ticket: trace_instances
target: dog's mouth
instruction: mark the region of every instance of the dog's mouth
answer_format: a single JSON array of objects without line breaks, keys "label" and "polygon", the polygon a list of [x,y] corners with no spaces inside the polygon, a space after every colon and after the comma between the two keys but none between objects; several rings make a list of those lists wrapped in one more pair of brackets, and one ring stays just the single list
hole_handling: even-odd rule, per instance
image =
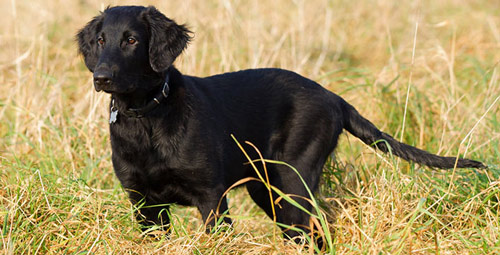
[{"label": "dog's mouth", "polygon": [[100,83],[95,80],[94,81],[94,87],[97,92],[101,92],[102,91],[106,93],[122,93],[123,90],[129,90],[129,88],[122,88],[116,80],[112,80],[110,79],[105,83]]},{"label": "dog's mouth", "polygon": [[107,89],[99,88],[94,89],[97,91],[95,92],[99,92],[103,91],[102,92],[110,94],[110,93],[114,93],[115,91],[111,89],[105,88]]},{"label": "dog's mouth", "polygon": [[103,91],[107,93],[111,92],[113,90],[112,88],[112,84],[101,85],[96,83],[95,81],[94,83],[94,87],[97,92],[99,92]]},{"label": "dog's mouth", "polygon": [[112,89],[108,88],[101,88],[97,86],[95,86],[96,93],[97,92],[111,93],[116,92]]},{"label": "dog's mouth", "polygon": [[103,92],[109,94],[116,94],[114,93],[123,94],[128,94],[134,92],[134,86],[132,85],[127,86],[122,88],[123,87],[116,86],[115,84],[111,84],[107,86],[100,86],[94,85],[96,92]]}]

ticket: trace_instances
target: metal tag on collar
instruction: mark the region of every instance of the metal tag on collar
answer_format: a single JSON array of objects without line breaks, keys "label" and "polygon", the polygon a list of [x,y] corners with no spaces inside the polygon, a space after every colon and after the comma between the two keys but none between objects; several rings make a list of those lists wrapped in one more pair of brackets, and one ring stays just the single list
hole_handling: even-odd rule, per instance
[{"label": "metal tag on collar", "polygon": [[114,98],[111,103],[110,116],[109,123],[112,124],[116,122],[117,120],[118,113],[118,109],[114,106]]},{"label": "metal tag on collar", "polygon": [[167,78],[165,82],[164,83],[164,87],[163,85],[162,91],[161,91],[164,98],[167,98],[169,92],[168,77]]}]

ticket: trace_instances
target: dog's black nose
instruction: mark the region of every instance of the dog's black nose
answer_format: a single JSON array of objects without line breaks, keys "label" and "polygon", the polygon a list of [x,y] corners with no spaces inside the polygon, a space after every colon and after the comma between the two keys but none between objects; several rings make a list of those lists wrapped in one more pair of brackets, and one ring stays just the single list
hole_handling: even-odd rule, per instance
[{"label": "dog's black nose", "polygon": [[110,85],[112,80],[112,75],[111,71],[105,70],[98,70],[100,71],[95,71],[94,74],[93,78],[94,80],[94,84],[96,88],[96,90],[100,91]]}]

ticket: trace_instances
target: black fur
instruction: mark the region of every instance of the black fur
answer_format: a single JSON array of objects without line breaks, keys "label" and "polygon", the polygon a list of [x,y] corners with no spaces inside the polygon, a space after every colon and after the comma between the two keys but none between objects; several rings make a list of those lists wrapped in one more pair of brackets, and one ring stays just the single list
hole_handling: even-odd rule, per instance
[{"label": "black fur", "polygon": [[[225,190],[240,179],[257,176],[230,135],[234,134],[239,141],[250,141],[260,149],[264,158],[285,161],[297,168],[311,190],[316,191],[324,163],[336,146],[340,133],[345,129],[366,143],[385,152],[390,151],[403,159],[438,168],[454,168],[456,157],[440,157],[399,142],[379,130],[340,97],[326,90],[316,83],[293,72],[277,69],[256,69],[223,74],[204,78],[182,75],[172,64],[176,57],[183,51],[190,39],[189,30],[167,18],[153,7],[124,6],[109,8],[85,26],[77,35],[80,50],[90,71],[94,72],[95,88],[109,93],[119,114],[116,122],[110,124],[112,159],[116,175],[134,203],[144,202],[146,206],[162,204],[156,207],[142,207],[141,212],[145,217],[143,223],[168,224],[168,203],[196,206],[209,226],[213,226],[218,213],[228,210],[225,198],[217,212],[218,203]],[[307,197],[307,192],[294,172],[286,167],[278,165],[267,165],[271,183],[285,193]],[[282,200],[276,208],[277,221],[306,229],[309,219],[307,214]],[[167,76],[169,80],[169,96],[143,118],[128,117],[122,113],[131,108],[139,108],[150,102],[160,91]],[[246,186],[253,200],[271,217],[272,211],[267,189],[259,182],[249,182]],[[484,168],[482,163],[467,159],[458,159],[456,167]],[[296,199],[304,208],[312,208],[305,200]],[[297,236],[297,232],[283,229],[288,237]],[[251,153],[252,158],[257,158],[257,154]],[[254,152],[249,146],[246,151]]]},{"label": "black fur", "polygon": [[177,56],[181,54],[186,47],[190,39],[189,35],[190,31],[183,25],[178,25],[170,19],[166,17],[155,8],[149,8],[142,13],[143,17],[147,24],[150,32],[149,51],[150,64],[154,71],[159,72],[163,72],[172,65]]},{"label": "black fur", "polygon": [[96,31],[100,31],[102,26],[102,21],[103,17],[102,15],[93,18],[84,28],[80,30],[77,36],[79,47],[79,52],[84,56],[84,60],[87,67],[91,72],[93,72],[98,60],[98,54],[96,44]]}]

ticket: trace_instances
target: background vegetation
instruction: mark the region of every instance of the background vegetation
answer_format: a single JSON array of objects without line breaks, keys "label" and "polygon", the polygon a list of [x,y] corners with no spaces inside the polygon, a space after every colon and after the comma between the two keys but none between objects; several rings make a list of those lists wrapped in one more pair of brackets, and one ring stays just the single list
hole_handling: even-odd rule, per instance
[{"label": "background vegetation", "polygon": [[360,1],[338,0],[326,1],[284,0],[267,1],[221,0],[124,1],[0,0],[0,250],[6,254],[290,254],[310,252],[305,246],[284,244],[276,227],[241,189],[229,193],[231,212],[235,220],[234,229],[212,235],[204,234],[200,217],[194,208],[174,207],[174,231],[170,239],[144,237],[133,220],[131,207],[112,170],[107,119],[109,96],[93,91],[90,75],[77,52],[74,36],[75,32],[107,5],[128,4],[155,5],[168,16],[181,23],[188,23],[196,37],[176,65],[183,73],[204,76],[238,69],[270,66],[290,69],[319,82],[327,88],[341,95],[381,129],[408,143],[441,155],[460,155],[484,161],[490,168],[486,170],[460,169],[446,171],[426,168],[381,155],[347,134],[342,137],[334,159],[325,166],[324,179],[319,196],[324,211],[329,215],[334,247],[328,252],[343,254],[500,254],[500,165],[500,101],[500,10],[498,1],[482,0]]}]

